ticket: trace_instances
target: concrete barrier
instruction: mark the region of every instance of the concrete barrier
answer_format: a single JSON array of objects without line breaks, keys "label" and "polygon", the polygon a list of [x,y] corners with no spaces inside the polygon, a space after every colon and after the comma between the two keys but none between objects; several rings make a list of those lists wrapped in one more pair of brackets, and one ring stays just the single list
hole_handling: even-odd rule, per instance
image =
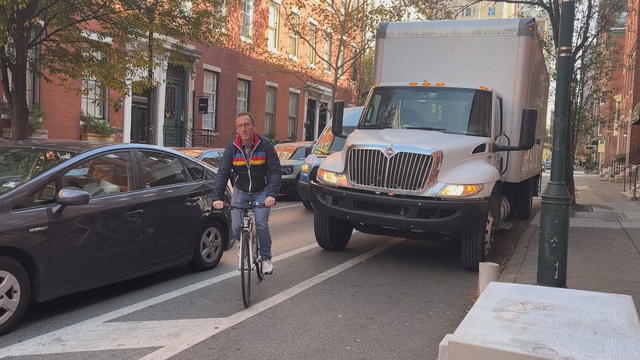
[{"label": "concrete barrier", "polygon": [[625,295],[497,282],[491,282],[484,290],[472,308],[453,334],[448,334],[440,345],[439,360],[537,360],[560,359],[601,360],[640,360],[640,323],[632,298]]}]

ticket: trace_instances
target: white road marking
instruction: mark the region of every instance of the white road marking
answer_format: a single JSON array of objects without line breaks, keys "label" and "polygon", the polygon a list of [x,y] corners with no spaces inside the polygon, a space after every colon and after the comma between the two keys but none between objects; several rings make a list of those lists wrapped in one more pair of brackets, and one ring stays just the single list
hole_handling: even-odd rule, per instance
[{"label": "white road marking", "polygon": [[276,207],[271,210],[273,211],[280,210],[290,208],[296,207],[300,207],[303,205],[301,204],[292,204],[288,205],[280,207]]},{"label": "white road marking", "polygon": [[[361,255],[347,261],[300,283],[244,310],[225,318],[215,318],[151,321],[107,322],[111,320],[202,288],[237,275],[237,271],[226,273],[123,308],[10,346],[0,350],[0,357],[49,354],[154,347],[162,348],[139,360],[162,360],[167,359],[193,346],[226,329],[252,317],[376,255],[404,240],[402,239],[393,239]],[[272,258],[275,262],[317,247],[317,244],[311,244]]]}]

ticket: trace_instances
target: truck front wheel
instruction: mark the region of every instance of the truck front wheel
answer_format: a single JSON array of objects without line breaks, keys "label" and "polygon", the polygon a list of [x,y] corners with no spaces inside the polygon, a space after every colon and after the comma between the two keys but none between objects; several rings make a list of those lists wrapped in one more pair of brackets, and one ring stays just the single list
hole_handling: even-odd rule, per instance
[{"label": "truck front wheel", "polygon": [[347,221],[331,217],[323,213],[315,211],[314,216],[314,229],[316,241],[320,247],[326,250],[342,250],[346,246],[350,239],[353,229],[353,225]]},{"label": "truck front wheel", "polygon": [[492,241],[493,231],[493,224],[494,220],[491,211],[487,211],[486,221],[484,221],[471,229],[463,233],[461,237],[461,259],[464,269],[471,271],[478,271],[479,263],[484,261],[490,247]]}]

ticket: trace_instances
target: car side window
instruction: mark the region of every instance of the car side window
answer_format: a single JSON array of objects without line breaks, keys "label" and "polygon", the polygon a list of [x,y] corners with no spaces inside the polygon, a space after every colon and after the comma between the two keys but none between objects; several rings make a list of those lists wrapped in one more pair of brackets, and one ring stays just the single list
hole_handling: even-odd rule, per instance
[{"label": "car side window", "polygon": [[32,208],[46,205],[54,203],[56,197],[57,189],[55,181],[50,181],[39,188],[18,201],[13,207],[12,210],[16,210]]},{"label": "car side window", "polygon": [[187,171],[180,160],[176,157],[172,155],[158,152],[148,151],[140,151],[143,172],[142,175],[145,188],[150,188],[174,184],[184,183],[188,181]]},{"label": "car side window", "polygon": [[91,198],[101,197],[133,190],[133,172],[131,156],[129,152],[118,152],[97,157],[77,165],[63,175],[62,182],[62,187],[76,187],[88,192]]},{"label": "car side window", "polygon": [[294,153],[291,157],[291,160],[304,160],[306,157],[306,149],[308,148],[303,147],[299,147]]},{"label": "car side window", "polygon": [[194,181],[199,181],[203,180],[205,173],[204,167],[192,161],[187,160],[186,159],[185,164],[189,173]]}]

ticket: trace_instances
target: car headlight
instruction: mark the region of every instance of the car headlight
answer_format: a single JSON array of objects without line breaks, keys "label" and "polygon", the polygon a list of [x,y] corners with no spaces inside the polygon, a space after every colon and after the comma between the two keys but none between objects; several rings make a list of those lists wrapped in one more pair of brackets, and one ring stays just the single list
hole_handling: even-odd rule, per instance
[{"label": "car headlight", "polygon": [[482,190],[483,185],[479,184],[447,184],[439,193],[445,196],[459,197],[463,197],[472,195],[476,194]]},{"label": "car headlight", "polygon": [[287,175],[288,175],[292,174],[293,170],[293,167],[291,166],[283,166],[282,169],[282,174]]},{"label": "car headlight", "polygon": [[311,170],[311,165],[305,162],[301,167],[301,171],[305,173],[309,173]]},{"label": "car headlight", "polygon": [[329,171],[321,168],[318,169],[317,178],[320,182],[331,185],[347,186],[348,184],[345,174]]}]

